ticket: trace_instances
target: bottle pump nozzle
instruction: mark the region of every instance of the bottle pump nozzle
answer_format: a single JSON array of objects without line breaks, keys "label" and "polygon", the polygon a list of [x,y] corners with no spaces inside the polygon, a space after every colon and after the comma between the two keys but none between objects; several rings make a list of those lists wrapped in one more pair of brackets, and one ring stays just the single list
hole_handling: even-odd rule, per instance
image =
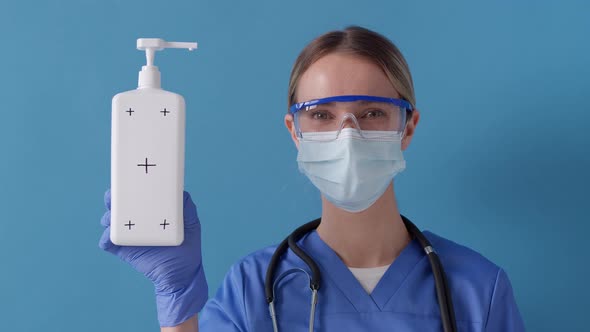
[{"label": "bottle pump nozzle", "polygon": [[154,66],[155,51],[159,51],[168,48],[183,48],[191,51],[197,48],[197,42],[168,42],[162,39],[154,38],[139,38],[137,41],[137,49],[146,51],[146,64],[139,73],[138,88],[160,88],[161,84],[160,73],[157,66]]}]

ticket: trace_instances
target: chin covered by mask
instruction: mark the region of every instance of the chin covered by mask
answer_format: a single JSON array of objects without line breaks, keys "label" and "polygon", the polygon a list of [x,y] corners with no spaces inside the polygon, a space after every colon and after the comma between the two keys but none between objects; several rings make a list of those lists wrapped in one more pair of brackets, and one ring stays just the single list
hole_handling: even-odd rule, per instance
[{"label": "chin covered by mask", "polygon": [[326,133],[316,133],[304,134],[300,140],[297,160],[299,168],[321,192],[327,200],[339,208],[351,212],[360,212],[370,207],[385,191],[395,176],[397,174],[405,169],[405,162],[401,148],[401,141],[402,135],[398,131],[384,132],[361,132],[354,128],[343,128],[336,139],[329,141],[317,140],[313,137]]}]

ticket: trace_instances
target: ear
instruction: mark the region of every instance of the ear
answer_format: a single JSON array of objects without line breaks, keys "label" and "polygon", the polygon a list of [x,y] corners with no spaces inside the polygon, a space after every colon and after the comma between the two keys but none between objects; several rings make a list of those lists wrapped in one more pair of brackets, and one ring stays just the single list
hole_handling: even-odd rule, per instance
[{"label": "ear", "polygon": [[420,118],[420,114],[418,110],[419,109],[414,109],[412,112],[411,118],[407,122],[403,139],[402,140],[402,151],[407,149],[411,141]]},{"label": "ear", "polygon": [[287,114],[286,114],[284,119],[285,125],[290,133],[291,137],[297,148],[298,148],[299,144],[299,142],[297,138],[296,130],[295,129],[293,115],[289,113]]}]

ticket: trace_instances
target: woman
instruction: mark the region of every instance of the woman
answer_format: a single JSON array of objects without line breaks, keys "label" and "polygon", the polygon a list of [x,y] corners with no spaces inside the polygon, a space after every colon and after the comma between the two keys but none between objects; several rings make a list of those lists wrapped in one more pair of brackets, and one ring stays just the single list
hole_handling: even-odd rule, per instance
[{"label": "woman", "polygon": [[[435,289],[433,270],[421,246],[408,230],[397,206],[393,186],[393,177],[405,168],[402,151],[409,147],[421,114],[416,110],[412,79],[406,62],[397,48],[383,36],[361,27],[350,27],[342,31],[329,32],[312,41],[300,54],[292,70],[289,88],[289,110],[285,117],[285,124],[298,151],[299,168],[321,192],[322,202],[321,224],[298,240],[297,244],[318,263],[321,276],[317,307],[311,310],[310,268],[290,250],[279,259],[273,277],[273,323],[265,295],[265,276],[275,247],[266,248],[244,257],[230,269],[215,297],[206,303],[207,287],[201,262],[200,243],[200,228],[195,206],[185,192],[185,241],[180,247],[118,247],[109,241],[109,211],[101,221],[107,228],[100,242],[101,248],[117,255],[148,277],[155,284],[159,320],[163,331],[306,331],[311,328],[320,331],[441,331],[443,323]],[[515,302],[509,280],[503,270],[475,252],[429,232],[424,233],[436,250],[445,269],[458,331],[523,331],[524,327]],[[198,323],[195,315],[204,306]],[[107,191],[106,206],[110,207],[110,195]]]}]

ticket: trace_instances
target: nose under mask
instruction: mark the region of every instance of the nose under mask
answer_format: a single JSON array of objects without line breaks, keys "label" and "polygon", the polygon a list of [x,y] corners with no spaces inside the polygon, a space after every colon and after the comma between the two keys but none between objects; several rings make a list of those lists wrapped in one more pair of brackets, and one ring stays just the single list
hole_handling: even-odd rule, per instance
[{"label": "nose under mask", "polygon": [[313,133],[304,134],[299,141],[299,149],[297,159],[299,168],[331,203],[340,208],[349,212],[360,212],[370,207],[385,191],[395,176],[405,169],[405,162],[401,148],[401,134],[395,131],[383,132],[360,131],[356,128],[341,128],[337,134],[337,138],[330,141],[323,141],[317,137],[323,135],[333,136],[335,132]]}]

